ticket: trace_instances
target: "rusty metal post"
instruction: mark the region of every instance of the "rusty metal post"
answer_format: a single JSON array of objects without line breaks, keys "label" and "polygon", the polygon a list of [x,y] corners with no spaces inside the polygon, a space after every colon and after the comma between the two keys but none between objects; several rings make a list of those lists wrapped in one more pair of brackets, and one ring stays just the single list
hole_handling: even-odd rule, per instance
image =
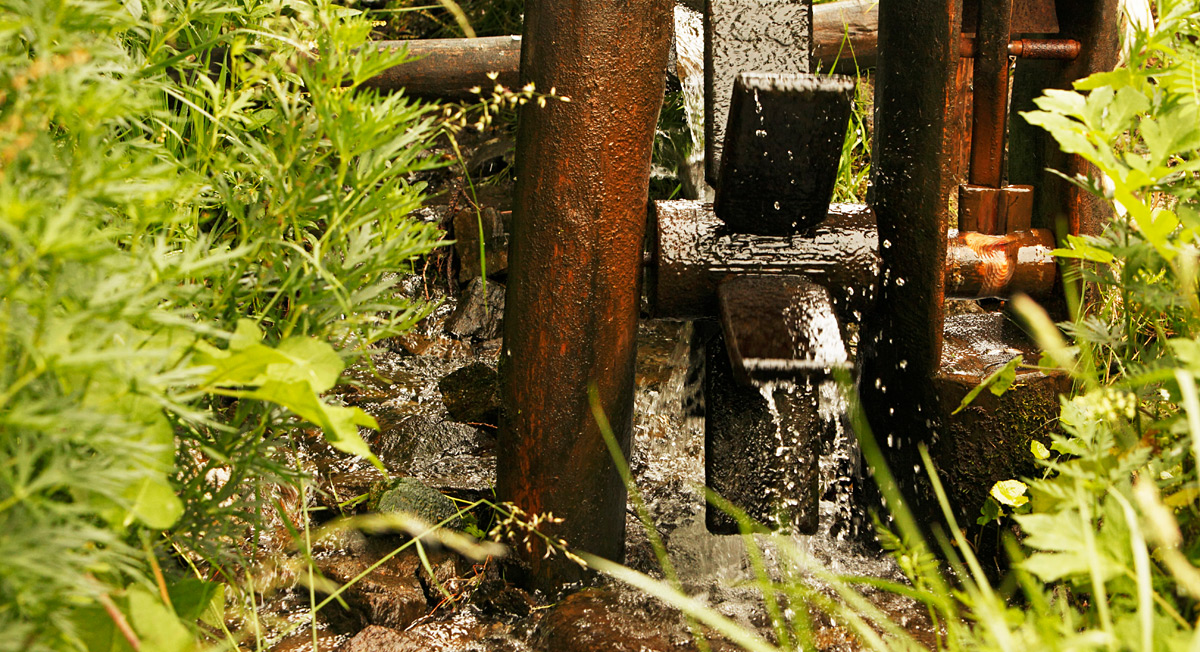
[{"label": "rusty metal post", "polygon": [[859,384],[860,395],[875,436],[887,454],[891,466],[910,501],[929,496],[913,484],[924,474],[912,472],[920,462],[916,444],[935,436],[938,398],[930,380],[938,369],[941,348],[948,197],[953,187],[949,155],[958,136],[946,108],[954,106],[963,0],[882,0],[879,9],[879,50],[881,54],[876,80],[873,204],[877,215],[882,269],[876,309],[867,317],[859,350],[861,374]]},{"label": "rusty metal post", "polygon": [[[618,440],[627,451],[631,434],[640,269],[647,208],[651,148],[664,89],[671,25],[670,0],[612,3],[583,0],[531,0],[527,3],[521,59],[522,81],[569,98],[570,102],[529,103],[523,110],[517,140],[518,179],[516,184],[501,368],[503,409],[499,429],[497,495],[531,513],[552,513],[564,522],[543,528],[576,548],[618,561],[623,554],[626,494],[589,407],[588,388],[594,384]],[[531,565],[533,587],[552,588],[581,579],[584,571],[560,554],[545,560],[537,544],[523,553]]]}]

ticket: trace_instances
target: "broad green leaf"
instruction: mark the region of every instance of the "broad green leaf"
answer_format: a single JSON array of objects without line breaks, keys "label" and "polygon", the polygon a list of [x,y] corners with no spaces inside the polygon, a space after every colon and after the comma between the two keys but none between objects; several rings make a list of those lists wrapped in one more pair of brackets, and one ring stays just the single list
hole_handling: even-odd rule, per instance
[{"label": "broad green leaf", "polygon": [[225,608],[224,583],[207,581],[192,576],[169,585],[168,592],[172,604],[179,618],[186,622],[201,620],[214,626],[218,626],[223,618]]},{"label": "broad green leaf", "polygon": [[1200,496],[1200,488],[1194,487],[1188,487],[1166,496],[1162,500],[1163,504],[1176,509],[1186,507],[1194,503]]},{"label": "broad green leaf", "polygon": [[1054,89],[1046,89],[1043,96],[1035,99],[1035,103],[1041,110],[1067,116],[1082,117],[1086,111],[1087,97],[1080,93],[1068,90]]},{"label": "broad green leaf", "polygon": [[1190,368],[1194,371],[1200,371],[1200,342],[1189,338],[1172,338],[1167,342],[1178,360]]},{"label": "broad green leaf", "polygon": [[72,610],[71,617],[83,645],[88,652],[133,652],[133,649],[116,626],[111,617],[101,605],[95,605]]},{"label": "broad green leaf", "polygon": [[1110,264],[1114,258],[1112,253],[1089,244],[1085,239],[1078,236],[1068,235],[1067,240],[1068,248],[1057,248],[1051,251],[1052,255],[1063,258],[1073,258],[1087,260],[1103,264]]},{"label": "broad green leaf", "polygon": [[327,405],[312,390],[309,384],[304,382],[286,382],[268,381],[256,390],[249,393],[249,397],[272,402],[285,407],[304,419],[322,428],[327,441],[336,448],[350,454],[365,457],[382,470],[382,465],[359,434],[358,426],[378,429],[378,425],[372,417],[358,408]]},{"label": "broad green leaf", "polygon": [[1084,539],[1079,529],[1079,515],[1075,512],[1066,511],[1054,514],[1033,513],[1013,516],[1026,534],[1025,544],[1033,549],[1053,552],[1075,550],[1083,550]]},{"label": "broad green leaf", "polygon": [[124,0],[123,3],[126,9],[135,20],[140,20],[144,14],[144,9],[141,0]]},{"label": "broad green leaf", "polygon": [[232,351],[241,351],[261,343],[264,335],[253,320],[243,318],[238,320],[235,331],[229,341],[229,349]]},{"label": "broad green leaf", "polygon": [[129,617],[130,623],[141,641],[141,652],[189,652],[195,649],[195,641],[193,636],[174,613],[163,604],[159,597],[139,586],[132,586],[128,591]]},{"label": "broad green leaf", "polygon": [[1122,67],[1113,71],[1096,73],[1073,83],[1074,88],[1081,91],[1088,91],[1107,86],[1117,89],[1140,85],[1139,80],[1128,67]]},{"label": "broad green leaf", "polygon": [[1045,582],[1053,582],[1069,576],[1083,574],[1088,571],[1088,565],[1081,555],[1061,553],[1036,553],[1031,555],[1020,564],[1023,569],[1032,573]]},{"label": "broad green leaf", "polygon": [[[1132,88],[1128,87],[1122,88],[1112,95],[1110,87],[1103,87],[1109,89],[1108,94],[1100,90],[1093,91],[1093,95],[1100,92],[1102,96],[1097,99],[1098,110],[1101,112],[1105,133],[1111,138],[1128,129],[1136,116],[1149,108],[1150,102],[1143,94]],[[1089,105],[1093,98],[1089,97]],[[1107,101],[1112,104],[1103,105]]]},{"label": "broad green leaf", "polygon": [[988,498],[984,503],[981,509],[981,514],[975,522],[979,525],[986,525],[991,522],[999,520],[1002,514],[999,504],[994,500]]},{"label": "broad green leaf", "polygon": [[1061,148],[1068,153],[1079,154],[1094,162],[1099,159],[1099,154],[1095,145],[1088,139],[1086,126],[1076,120],[1071,119],[1062,115],[1045,111],[1021,112],[1021,115],[1032,125],[1044,128],[1058,141]]},{"label": "broad green leaf", "polygon": [[1027,503],[1030,499],[1025,495],[1028,488],[1026,484],[1018,480],[1005,480],[996,482],[992,487],[989,493],[990,496],[1002,505],[1014,508],[1019,507]]},{"label": "broad green leaf", "polygon": [[162,530],[168,529],[177,521],[184,511],[183,503],[165,477],[160,478],[146,478],[125,492],[127,497],[131,500],[130,516],[136,518],[151,528]]},{"label": "broad green leaf", "polygon": [[208,385],[221,386],[234,386],[257,385],[265,380],[264,376],[271,365],[278,364],[290,365],[294,361],[272,348],[261,344],[253,344],[234,353],[222,352],[222,356],[200,355],[197,360],[200,364],[213,367],[206,380]]},{"label": "broad green leaf", "polygon": [[302,381],[309,383],[315,393],[323,393],[334,386],[345,366],[343,360],[331,346],[314,338],[302,337],[293,337],[285,340],[276,347],[277,352],[289,358],[290,364],[276,363],[269,366],[266,371],[266,378],[271,381],[286,382]]}]

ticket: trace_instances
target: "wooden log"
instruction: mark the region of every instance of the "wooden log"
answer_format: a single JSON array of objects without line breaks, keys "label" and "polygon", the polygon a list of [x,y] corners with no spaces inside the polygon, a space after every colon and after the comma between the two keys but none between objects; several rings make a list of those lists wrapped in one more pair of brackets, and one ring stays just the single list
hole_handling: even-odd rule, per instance
[{"label": "wooden log", "polygon": [[[487,91],[496,83],[487,77],[489,72],[499,73],[498,83],[511,87],[515,85],[518,77],[521,43],[519,35],[470,39],[434,39],[399,41],[378,41],[377,46],[396,48],[407,46],[412,60],[390,69],[369,82],[368,86],[389,90],[405,89],[410,95],[456,99],[469,99],[475,96],[468,91],[475,86]],[[876,42],[878,11],[876,0],[842,0],[838,2],[818,5],[813,8],[813,57],[823,70],[833,69],[843,73],[874,67],[877,60]]]},{"label": "wooden log", "polygon": [[877,39],[878,25],[878,0],[842,0],[838,2],[815,5],[813,9],[813,55],[815,61],[819,61],[822,70],[832,69],[844,74],[875,67],[878,55]]}]

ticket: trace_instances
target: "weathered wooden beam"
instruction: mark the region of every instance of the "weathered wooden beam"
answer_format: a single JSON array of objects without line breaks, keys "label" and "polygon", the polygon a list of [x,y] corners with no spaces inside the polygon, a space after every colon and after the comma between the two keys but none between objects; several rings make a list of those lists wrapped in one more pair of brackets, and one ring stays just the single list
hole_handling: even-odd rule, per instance
[{"label": "weathered wooden beam", "polygon": [[[389,90],[405,89],[410,95],[456,99],[472,98],[471,87],[489,89],[497,82],[510,87],[517,84],[520,59],[521,40],[518,35],[469,39],[435,39],[376,42],[379,47],[397,48],[407,47],[412,60],[392,68],[370,81],[367,86]],[[813,60],[824,70],[834,69],[844,73],[875,66],[877,58],[876,40],[878,11],[876,0],[844,0],[820,5],[813,8]],[[487,76],[489,72],[499,73],[498,81],[493,81]]]},{"label": "weathered wooden beam", "polygon": [[878,55],[877,39],[878,27],[878,0],[844,0],[837,2],[815,5],[813,9],[813,62],[819,62],[822,70],[834,70],[844,74],[875,67]]}]

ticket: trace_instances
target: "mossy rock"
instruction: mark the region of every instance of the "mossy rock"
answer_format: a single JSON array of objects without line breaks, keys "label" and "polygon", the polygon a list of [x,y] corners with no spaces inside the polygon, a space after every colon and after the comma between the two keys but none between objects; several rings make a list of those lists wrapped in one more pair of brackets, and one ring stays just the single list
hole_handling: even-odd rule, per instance
[{"label": "mossy rock", "polygon": [[431,524],[437,524],[447,520],[446,526],[455,529],[461,528],[462,522],[458,515],[459,511],[452,500],[433,488],[414,478],[406,477],[377,482],[371,487],[368,504],[372,512],[381,513],[410,513]]}]

